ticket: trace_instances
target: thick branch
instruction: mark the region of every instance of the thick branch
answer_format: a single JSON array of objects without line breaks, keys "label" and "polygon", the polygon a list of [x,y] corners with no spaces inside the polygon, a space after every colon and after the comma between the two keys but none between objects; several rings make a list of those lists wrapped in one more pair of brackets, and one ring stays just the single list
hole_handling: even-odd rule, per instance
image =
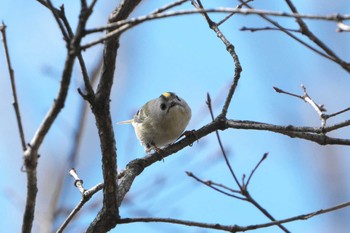
[{"label": "thick branch", "polygon": [[[110,113],[110,95],[114,77],[117,53],[119,46],[119,41],[120,33],[113,38],[113,39],[106,42],[104,49],[102,72],[94,100],[90,102],[95,118],[99,134],[101,151],[102,153],[102,169],[104,182],[103,197],[103,206],[97,216],[88,228],[87,232],[105,232],[115,227],[119,215],[117,199],[118,192],[117,177],[117,157],[113,126]],[[109,19],[109,23],[113,23],[127,18],[140,2],[142,0],[126,0],[121,2],[117,9],[112,13]]]}]

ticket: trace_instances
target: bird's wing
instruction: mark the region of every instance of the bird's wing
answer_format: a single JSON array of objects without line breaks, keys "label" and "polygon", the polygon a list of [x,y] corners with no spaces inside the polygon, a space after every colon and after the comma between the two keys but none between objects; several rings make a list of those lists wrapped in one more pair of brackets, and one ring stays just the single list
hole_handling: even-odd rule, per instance
[{"label": "bird's wing", "polygon": [[138,110],[138,111],[134,117],[133,122],[137,123],[141,123],[148,117],[147,110],[145,111],[142,109]]}]

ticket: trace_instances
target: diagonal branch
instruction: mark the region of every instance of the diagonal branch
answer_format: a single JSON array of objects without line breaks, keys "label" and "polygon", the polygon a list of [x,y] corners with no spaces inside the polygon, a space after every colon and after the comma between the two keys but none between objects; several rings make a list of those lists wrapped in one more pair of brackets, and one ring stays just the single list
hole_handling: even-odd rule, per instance
[{"label": "diagonal branch", "polygon": [[120,183],[118,190],[118,205],[120,205],[126,194],[130,189],[136,176],[140,175],[146,168],[157,162],[158,162],[192,144],[198,140],[218,130],[226,130],[230,128],[250,130],[260,130],[269,131],[293,137],[295,137],[313,141],[322,145],[327,144],[350,145],[350,140],[337,138],[326,137],[322,132],[327,132],[350,125],[350,121],[343,122],[343,124],[339,125],[330,126],[323,129],[311,127],[297,127],[289,125],[287,126],[276,125],[251,121],[229,120],[224,120],[216,118],[215,120],[195,131],[195,136],[190,135],[160,151],[135,160],[130,161],[125,170],[119,175]]},{"label": "diagonal branch", "polygon": [[[307,25],[303,20],[302,18],[298,17],[297,16],[296,20],[300,28],[302,34],[306,36],[320,48],[324,51],[330,56],[347,71],[350,72],[350,68],[349,64],[340,59],[328,46],[324,43],[310,30],[309,29]],[[293,3],[289,0],[285,0],[288,6],[291,10],[293,14],[298,15],[299,15],[299,13]]]},{"label": "diagonal branch", "polygon": [[66,228],[73,218],[80,210],[91,198],[94,194],[103,188],[103,184],[100,183],[88,190],[85,190],[83,186],[83,182],[79,177],[75,170],[75,169],[72,168],[69,172],[69,173],[75,180],[75,185],[78,189],[82,195],[82,199],[80,201],[76,206],[70,213],[56,232],[56,233],[60,233],[64,231],[65,227]]},{"label": "diagonal branch", "polygon": [[[260,17],[261,17],[273,25],[281,31],[290,37],[306,47],[318,54],[338,64],[348,72],[350,72],[350,65],[344,61],[336,57],[329,55],[326,51],[326,53],[312,46],[300,39],[288,30],[281,26],[280,24],[273,20],[268,17],[267,15],[271,15],[272,16],[274,14],[264,13],[259,13],[257,12]],[[337,22],[340,20],[342,20],[342,16],[337,17],[336,15],[324,17],[314,16],[309,16],[292,13],[292,14],[287,13],[283,12],[280,16],[284,15],[288,15],[287,17],[294,15],[294,18],[298,19],[298,18],[319,19],[330,20],[332,17],[332,20]],[[254,10],[255,9],[248,4],[243,1],[245,0],[238,0],[243,4],[250,10]],[[346,18],[350,17],[348,15],[344,17]]]},{"label": "diagonal branch", "polygon": [[[233,82],[230,89],[221,112],[221,117],[226,117],[229,106],[231,102],[233,96],[238,85],[238,81],[239,81],[241,75],[242,69],[237,53],[236,53],[234,45],[229,41],[221,31],[218,26],[215,22],[211,20],[208,14],[202,4],[200,0],[197,0],[197,4],[194,0],[192,0],[192,4],[194,5],[197,10],[199,10],[203,11],[202,14],[206,20],[210,28],[211,29],[215,32],[218,38],[223,42],[226,47],[226,49],[229,53],[233,59],[235,67],[234,72],[234,77]],[[240,10],[241,6],[238,6],[238,10]]]},{"label": "diagonal branch", "polygon": [[27,147],[26,146],[25,138],[24,133],[21,117],[18,101],[16,88],[15,81],[14,71],[12,67],[9,52],[7,41],[6,32],[6,26],[3,22],[1,26],[0,24],[0,29],[2,36],[3,45],[9,73],[12,91],[13,97],[13,105],[15,112],[18,128],[23,151],[25,151]]},{"label": "diagonal branch", "polygon": [[64,106],[65,101],[68,94],[68,90],[70,83],[73,68],[76,56],[76,52],[83,36],[83,30],[92,11],[85,11],[83,10],[80,12],[79,23],[74,37],[70,38],[66,33],[66,29],[59,19],[57,13],[57,9],[53,7],[50,1],[48,0],[47,3],[55,18],[63,34],[68,46],[65,64],[62,73],[60,85],[57,96],[31,141],[29,146],[24,153],[24,164],[27,174],[27,194],[26,205],[23,219],[22,232],[31,232],[32,225],[34,217],[37,190],[37,173],[38,151],[47,134],[53,123]]},{"label": "diagonal branch", "polygon": [[[228,159],[228,157],[222,143],[220,135],[218,131],[215,131],[216,136],[219,144],[220,149],[224,158],[226,165],[228,168],[231,174],[231,175],[236,183],[240,190],[242,190],[242,187],[235,173],[234,172],[232,167]],[[207,94],[207,102],[206,102],[208,106],[212,120],[214,120],[214,116],[212,108],[211,101],[209,94]]]}]

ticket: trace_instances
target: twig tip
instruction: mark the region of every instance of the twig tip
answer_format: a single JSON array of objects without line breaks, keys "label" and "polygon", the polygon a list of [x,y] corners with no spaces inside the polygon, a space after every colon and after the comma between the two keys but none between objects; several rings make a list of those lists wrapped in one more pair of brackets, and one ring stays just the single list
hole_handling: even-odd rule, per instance
[{"label": "twig tip", "polygon": [[193,173],[191,172],[185,171],[186,174],[191,177],[193,176]]},{"label": "twig tip", "polygon": [[269,154],[269,152],[265,152],[262,158],[262,160],[265,160]]},{"label": "twig tip", "polygon": [[281,89],[273,86],[273,88],[276,92],[281,93],[283,92]]}]

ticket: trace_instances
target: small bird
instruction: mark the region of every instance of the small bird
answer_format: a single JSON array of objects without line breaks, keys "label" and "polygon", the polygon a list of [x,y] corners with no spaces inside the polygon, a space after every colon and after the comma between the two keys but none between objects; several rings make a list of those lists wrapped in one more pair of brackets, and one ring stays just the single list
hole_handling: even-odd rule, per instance
[{"label": "small bird", "polygon": [[191,110],[186,101],[172,92],[165,92],[157,98],[149,101],[138,110],[133,119],[117,123],[120,124],[132,124],[134,128],[136,136],[145,149],[146,153],[149,153],[152,149],[156,151],[174,142],[181,136],[188,124],[191,118]]}]

